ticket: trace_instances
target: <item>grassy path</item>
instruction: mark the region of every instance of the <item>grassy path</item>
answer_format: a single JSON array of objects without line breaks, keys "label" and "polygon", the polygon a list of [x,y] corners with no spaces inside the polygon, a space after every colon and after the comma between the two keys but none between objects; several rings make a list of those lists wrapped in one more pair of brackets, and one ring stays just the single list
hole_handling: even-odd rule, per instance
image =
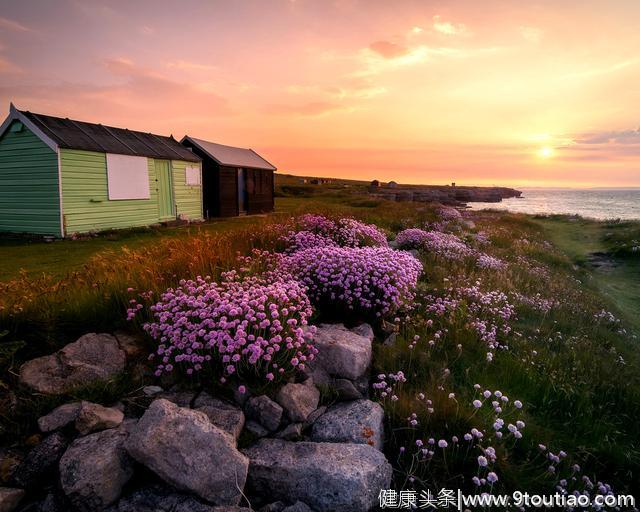
[{"label": "grassy path", "polygon": [[[627,232],[637,228],[637,223],[609,223],[580,219],[552,218],[538,221],[543,227],[554,244],[573,259],[574,263],[584,269],[591,278],[592,285],[606,297],[620,314],[635,327],[636,332],[640,335],[640,258],[618,257],[611,254],[614,245],[611,241],[620,238],[628,238]],[[605,265],[598,265],[599,261],[594,262],[593,253],[609,255],[604,257]]]}]

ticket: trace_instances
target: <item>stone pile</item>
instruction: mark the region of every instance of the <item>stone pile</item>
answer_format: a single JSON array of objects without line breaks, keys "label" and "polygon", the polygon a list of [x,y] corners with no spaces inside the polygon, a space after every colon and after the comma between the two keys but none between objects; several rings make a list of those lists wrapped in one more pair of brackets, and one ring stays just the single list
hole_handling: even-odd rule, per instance
[{"label": "stone pile", "polygon": [[[351,330],[340,324],[319,325],[315,340],[319,355],[299,378],[283,385],[274,396],[246,393],[229,402],[202,392],[166,390],[154,385],[142,390],[148,407],[134,417],[119,404],[109,407],[85,401],[64,404],[37,420],[44,437],[11,472],[10,487],[0,488],[0,511],[56,512],[69,511],[150,512],[164,510],[179,512],[232,512],[236,511],[293,512],[368,511],[376,506],[379,491],[390,487],[392,469],[382,452],[384,437],[382,406],[367,399],[374,332],[367,324]],[[20,372],[22,383],[43,394],[61,394],[82,383],[110,380],[125,369],[127,356],[136,349],[129,339],[125,347],[117,337],[106,334],[88,334],[54,354],[26,362]],[[29,497],[35,488],[37,499]]]}]

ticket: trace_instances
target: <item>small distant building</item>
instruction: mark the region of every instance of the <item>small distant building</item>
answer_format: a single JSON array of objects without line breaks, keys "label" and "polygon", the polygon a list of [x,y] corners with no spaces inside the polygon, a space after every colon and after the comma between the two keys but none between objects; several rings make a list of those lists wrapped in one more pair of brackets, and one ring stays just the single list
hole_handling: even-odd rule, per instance
[{"label": "small distant building", "polygon": [[392,188],[397,188],[398,186],[397,182],[393,181],[391,181],[387,183],[387,187]]},{"label": "small distant building", "polygon": [[202,220],[201,159],[171,137],[22,111],[11,104],[9,115],[0,127],[0,232],[25,233],[63,237],[76,233],[145,226],[179,219]]},{"label": "small distant building", "polygon": [[274,174],[276,167],[252,150],[214,143],[186,135],[180,142],[203,160],[203,208],[205,217],[223,217],[271,212],[274,207]]}]

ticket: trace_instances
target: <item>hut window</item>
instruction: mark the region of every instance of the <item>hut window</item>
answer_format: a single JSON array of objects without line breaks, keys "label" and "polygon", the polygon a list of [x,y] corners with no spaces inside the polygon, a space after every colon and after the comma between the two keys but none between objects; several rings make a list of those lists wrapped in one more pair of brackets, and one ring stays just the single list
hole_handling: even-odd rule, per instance
[{"label": "hut window", "polygon": [[150,194],[148,167],[147,157],[132,156],[106,153],[108,190],[108,199],[113,200],[138,199],[150,199]]},{"label": "hut window", "polygon": [[191,186],[201,186],[201,177],[200,168],[196,166],[187,166],[185,169],[185,173],[186,185]]}]

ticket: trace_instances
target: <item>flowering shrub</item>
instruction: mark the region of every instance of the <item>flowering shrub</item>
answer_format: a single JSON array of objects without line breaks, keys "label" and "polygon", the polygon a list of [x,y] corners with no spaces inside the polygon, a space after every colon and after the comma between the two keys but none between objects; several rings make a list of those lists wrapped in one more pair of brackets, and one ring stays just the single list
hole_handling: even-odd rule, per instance
[{"label": "flowering shrub", "polygon": [[438,231],[427,231],[416,228],[411,228],[400,232],[396,239],[400,248],[423,248],[441,257],[448,259],[459,260],[474,255],[474,250],[467,246],[458,236],[451,234]]},{"label": "flowering shrub", "polygon": [[423,246],[429,238],[429,232],[418,228],[408,228],[398,233],[396,240],[398,247],[404,249],[417,249]]},{"label": "flowering shrub", "polygon": [[189,375],[211,365],[220,371],[222,383],[233,374],[242,379],[256,375],[269,381],[280,375],[304,368],[305,362],[312,359],[317,351],[310,342],[313,331],[305,333],[304,329],[312,312],[308,297],[300,284],[290,279],[281,279],[267,273],[261,277],[250,277],[239,280],[227,280],[219,284],[199,277],[195,280],[181,281],[178,289],[168,289],[151,309],[155,320],[144,325],[148,333],[159,342],[155,357],[157,361],[156,375],[171,372],[179,366]]},{"label": "flowering shrub", "polygon": [[462,220],[462,216],[459,210],[449,207],[443,207],[438,210],[438,214],[440,218],[444,221],[451,222],[456,222]]},{"label": "flowering shrub", "polygon": [[309,289],[309,294],[314,303],[326,305],[332,309],[342,309],[379,317],[387,315],[413,300],[415,287],[422,268],[421,263],[408,253],[385,248],[349,248],[321,247],[297,252],[282,259],[281,268],[295,276]]},{"label": "flowering shrub", "polygon": [[286,246],[285,252],[290,253],[296,252],[302,250],[318,247],[338,247],[337,243],[327,236],[304,230],[299,232],[291,231],[282,237],[281,240],[285,242]]},{"label": "flowering shrub", "polygon": [[373,246],[386,247],[388,244],[385,233],[374,224],[366,224],[354,219],[344,218],[337,221],[337,229],[333,238],[340,246],[347,247],[354,247]]},{"label": "flowering shrub", "polygon": [[297,219],[299,230],[292,230],[280,238],[286,245],[289,253],[314,247],[327,247],[336,246],[347,247],[388,246],[385,233],[374,224],[366,224],[351,218],[343,218],[335,221],[320,215],[306,214]]},{"label": "flowering shrub", "polygon": [[493,270],[500,270],[506,267],[505,262],[498,258],[496,258],[484,253],[480,253],[477,259],[477,265],[479,268]]}]

